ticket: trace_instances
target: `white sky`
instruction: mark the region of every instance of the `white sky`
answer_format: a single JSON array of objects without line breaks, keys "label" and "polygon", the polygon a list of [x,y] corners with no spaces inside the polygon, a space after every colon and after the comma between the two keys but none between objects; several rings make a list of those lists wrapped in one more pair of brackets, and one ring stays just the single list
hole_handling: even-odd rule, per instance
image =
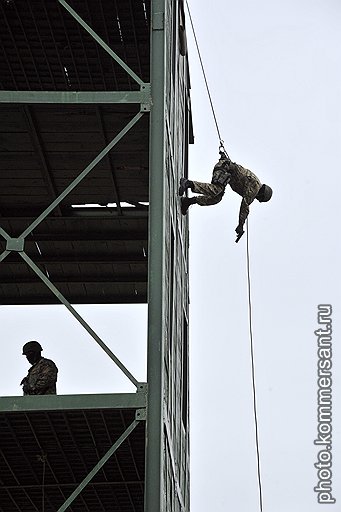
[{"label": "white sky", "polygon": [[[340,374],[341,370],[339,269],[340,244],[337,208],[340,188],[341,82],[340,66],[341,48],[341,5],[335,0],[261,0],[257,3],[250,0],[205,2],[191,1],[191,9],[222,135],[231,158],[249,168],[274,189],[273,199],[267,204],[253,203],[250,216],[250,239],[255,355],[264,512],[331,512],[341,510],[341,459]],[[190,336],[191,352],[191,510],[197,512],[259,512],[258,499],[248,326],[246,267],[246,234],[236,246],[234,230],[238,222],[239,196],[228,190],[220,205],[204,208],[195,205],[190,208],[191,298]],[[44,347],[44,355],[54,360],[60,368],[58,393],[133,392],[134,388],[70,315],[60,307],[26,308],[1,307],[0,317],[6,353],[0,362],[1,395],[20,395],[19,383],[29,365],[20,353],[23,342],[37,338]],[[313,488],[317,483],[315,435],[317,427],[316,412],[316,352],[317,306],[320,302],[333,304],[334,373],[333,418],[333,494],[337,501],[335,505],[318,505]],[[145,380],[146,305],[133,307],[76,307],[79,311],[138,379]],[[190,177],[202,181],[210,181],[212,168],[218,156],[218,141],[187,19],[195,142],[190,152]]]},{"label": "white sky", "polygon": [[[274,196],[269,204],[251,204],[250,237],[253,319],[264,512],[321,512],[339,510],[341,498],[340,349],[338,345],[340,309],[339,276],[340,247],[337,213],[340,186],[341,84],[340,64],[341,48],[340,26],[341,6],[337,1],[271,0],[208,3],[200,0],[191,3],[191,10],[222,135],[231,158],[254,171],[262,181],[274,187]],[[229,189],[220,205],[204,208],[194,205],[190,211],[191,289],[192,511],[255,512],[259,510],[254,436],[248,326],[246,267],[246,234],[236,246],[233,232],[237,225],[240,198]],[[318,505],[313,488],[318,482],[314,466],[317,450],[313,443],[317,430],[316,409],[316,350],[317,306],[320,302],[334,305],[334,345],[333,493],[337,501],[335,505]],[[194,47],[190,45],[193,112],[196,142],[191,152],[191,178],[206,182],[217,157],[218,142]]]}]

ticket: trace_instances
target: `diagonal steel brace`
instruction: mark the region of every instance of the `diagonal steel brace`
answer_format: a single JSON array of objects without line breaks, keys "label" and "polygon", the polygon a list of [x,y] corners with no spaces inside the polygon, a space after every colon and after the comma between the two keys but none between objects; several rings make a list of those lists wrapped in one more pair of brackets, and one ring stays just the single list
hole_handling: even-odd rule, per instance
[{"label": "diagonal steel brace", "polygon": [[130,434],[136,427],[140,421],[134,420],[131,424],[119,438],[114,444],[106,453],[98,463],[79,485],[66,501],[58,510],[57,512],[64,512],[71,504],[77,497],[80,493],[98,472],[109,459],[115,452],[123,442]]},{"label": "diagonal steel brace", "polygon": [[139,382],[129,371],[117,357],[109,348],[89,325],[67,300],[63,295],[53,284],[26,253],[23,251],[19,253],[22,258],[31,268],[58,299],[71,313],[80,323],[97,343],[114,362],[129,379],[137,388],[139,386]]},{"label": "diagonal steel brace", "polygon": [[59,2],[74,18],[95,40],[124,70],[141,86],[145,84],[131,69],[100,37],[72,8],[65,0],[58,0]]},{"label": "diagonal steel brace", "polygon": [[119,133],[94,159],[80,174],[77,178],[74,179],[71,183],[42,213],[20,236],[20,238],[24,238],[34,230],[65,197],[74,189],[107,154],[123,137],[137,122],[144,114],[142,112],[138,112],[134,117]]}]

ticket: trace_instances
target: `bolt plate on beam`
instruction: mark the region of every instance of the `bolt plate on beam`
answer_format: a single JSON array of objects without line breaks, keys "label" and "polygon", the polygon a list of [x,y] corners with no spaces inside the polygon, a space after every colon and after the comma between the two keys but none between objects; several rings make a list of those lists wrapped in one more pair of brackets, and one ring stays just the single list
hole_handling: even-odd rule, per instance
[{"label": "bolt plate on beam", "polygon": [[164,12],[155,12],[152,19],[152,29],[155,30],[164,30],[164,21],[165,19]]},{"label": "bolt plate on beam", "polygon": [[140,92],[142,97],[141,99],[140,108],[140,112],[149,112],[151,109],[151,87],[150,83],[145,83],[140,86]]},{"label": "bolt plate on beam", "polygon": [[11,238],[7,240],[6,246],[6,250],[10,251],[19,252],[23,252],[24,250],[25,239],[23,238]]},{"label": "bolt plate on beam", "polygon": [[147,394],[148,388],[148,384],[144,382],[139,382],[137,386],[137,393],[140,393]]},{"label": "bolt plate on beam", "polygon": [[147,417],[147,413],[145,408],[141,408],[143,409],[137,409],[135,413],[135,419],[138,421],[146,421]]}]

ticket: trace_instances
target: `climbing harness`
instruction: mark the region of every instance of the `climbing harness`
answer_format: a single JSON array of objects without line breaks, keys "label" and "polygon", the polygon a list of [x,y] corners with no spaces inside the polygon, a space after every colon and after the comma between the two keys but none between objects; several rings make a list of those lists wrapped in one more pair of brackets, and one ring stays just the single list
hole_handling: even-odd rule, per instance
[{"label": "climbing harness", "polygon": [[212,183],[221,185],[225,188],[230,181],[232,177],[229,165],[232,161],[228,158],[230,157],[226,157],[226,153],[221,150],[220,153],[221,156],[219,162],[215,166],[213,172],[212,179]]},{"label": "climbing harness", "polygon": [[219,168],[215,167],[213,171],[212,180],[212,184],[218,184],[224,187],[228,184],[231,178],[231,174],[230,173],[226,168],[222,167]]},{"label": "climbing harness", "polygon": [[[256,385],[253,341],[252,320],[251,282],[250,271],[249,235],[248,223],[248,219],[246,219],[247,243],[246,242],[247,259],[247,272],[248,294],[249,324],[250,346],[250,352],[252,376],[253,400],[253,406],[255,430],[255,442],[256,446],[257,468],[259,495],[259,500],[260,512],[263,512],[262,482],[261,477],[260,455],[259,444],[257,406],[256,395]],[[219,140],[219,152],[221,156],[224,155],[229,161],[230,158],[224,146],[224,141],[222,140],[213,103],[209,88],[196,34],[192,18],[189,7],[188,0],[186,0],[186,4],[197,50],[205,83],[208,96]],[[219,180],[213,176],[212,181],[213,184],[213,179]],[[226,182],[224,186],[229,182],[227,180]],[[220,176],[219,179],[224,180]],[[220,183],[217,180],[216,183]],[[241,234],[239,238],[243,235]]]}]

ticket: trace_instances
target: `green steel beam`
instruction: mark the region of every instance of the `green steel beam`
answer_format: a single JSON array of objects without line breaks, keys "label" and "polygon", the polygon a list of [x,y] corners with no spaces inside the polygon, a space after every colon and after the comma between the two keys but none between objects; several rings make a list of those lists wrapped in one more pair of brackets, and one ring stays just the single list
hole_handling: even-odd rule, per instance
[{"label": "green steel beam", "polygon": [[0,227],[0,233],[3,237],[4,238],[8,241],[11,238],[9,234],[8,236],[8,234],[4,229]]},{"label": "green steel beam", "polygon": [[138,387],[139,383],[135,378],[117,357],[102,340],[97,334],[67,300],[63,295],[53,284],[26,253],[22,251],[18,253],[31,268],[58,299],[64,305],[104,351],[114,362],[135,386]]},{"label": "green steel beam", "polygon": [[[64,241],[69,242],[76,241],[74,242],[83,241],[105,241],[103,242],[113,241],[113,236],[108,233],[102,233],[91,231],[87,233],[76,233],[72,232],[61,233],[53,234],[55,233],[48,234],[47,232],[43,233],[39,233],[32,235],[29,240],[31,242],[38,242],[42,241],[49,242],[53,242]],[[137,242],[143,242],[147,241],[147,234],[142,233],[138,231],[128,231],[123,233],[122,231],[115,233],[115,241],[129,241],[133,240]],[[70,217],[63,217],[63,219],[68,219],[69,221]]]},{"label": "green steel beam", "polygon": [[[24,490],[24,492],[28,490],[36,490],[41,491],[42,487],[41,484],[25,484],[21,485],[17,484],[15,485],[1,485],[1,491],[20,491]],[[52,489],[60,489],[60,490],[72,488],[79,484],[70,482],[71,483],[60,483],[46,484],[45,482],[44,488],[46,492]],[[101,487],[122,486],[122,481],[112,481],[106,480],[104,481],[100,481],[92,482],[89,484],[92,488]],[[124,486],[136,485],[140,485],[142,480],[124,480]]]},{"label": "green steel beam", "polygon": [[64,512],[72,503],[86,486],[121,445],[124,441],[131,433],[136,427],[140,423],[135,419],[130,425],[114,444],[106,453],[100,460],[98,463],[75,490],[65,502],[58,510],[57,512]]},{"label": "green steel beam", "polygon": [[165,244],[164,207],[165,143],[165,52],[165,0],[151,0],[151,70],[152,102],[150,126],[150,170],[149,243],[149,264],[148,295],[149,299],[148,316],[148,374],[147,379],[149,388],[148,397],[147,439],[146,456],[145,507],[145,512],[164,512],[163,492],[161,483],[163,471],[163,373],[164,345],[163,341],[164,331],[164,274]]},{"label": "green steel beam", "polygon": [[12,252],[8,250],[6,250],[2,252],[0,256],[0,263]]},{"label": "green steel beam", "polygon": [[0,256],[0,262],[1,262],[9,255],[11,251],[5,250]]},{"label": "green steel beam", "polygon": [[6,241],[6,250],[3,251],[0,255],[0,263],[10,254],[11,250],[8,249],[7,246],[8,241],[11,239],[10,235],[2,228],[0,226],[0,234]]},{"label": "green steel beam", "polygon": [[74,179],[71,183],[42,213],[21,235],[22,238],[24,238],[34,230],[54,209],[90,172],[105,156],[124,136],[137,122],[143,115],[143,113],[139,112],[128,123],[119,133],[93,160],[80,174],[77,178]]},{"label": "green steel beam", "polygon": [[140,85],[144,84],[140,77],[134,73],[128,65],[103,41],[99,36],[72,8],[65,0],[58,0],[59,2],[74,18],[94,39],[123,69]]},{"label": "green steel beam", "polygon": [[[149,108],[150,104],[150,84],[143,84],[140,91],[112,91],[84,92],[62,91],[0,91],[0,103],[14,103],[37,104],[119,104],[123,103],[142,104]],[[147,107],[142,109],[146,111]]]},{"label": "green steel beam", "polygon": [[95,409],[137,409],[146,407],[146,392],[141,390],[141,388],[145,390],[146,385],[139,382],[138,392],[134,393],[96,394],[74,395],[48,395],[4,397],[0,397],[0,413],[9,412],[47,411],[66,410]]}]

